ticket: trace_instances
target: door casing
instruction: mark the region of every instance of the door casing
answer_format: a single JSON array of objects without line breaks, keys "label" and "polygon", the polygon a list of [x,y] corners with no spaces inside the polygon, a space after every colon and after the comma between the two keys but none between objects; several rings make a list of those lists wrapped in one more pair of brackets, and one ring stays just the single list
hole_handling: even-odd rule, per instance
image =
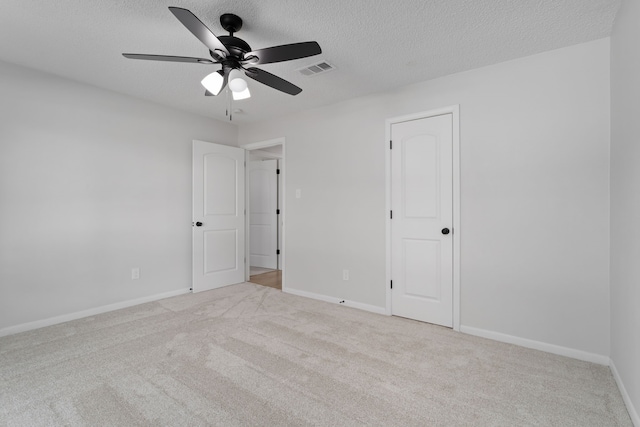
[{"label": "door casing", "polygon": [[384,284],[386,291],[386,315],[392,315],[391,302],[392,295],[390,285],[392,279],[391,258],[391,223],[390,212],[392,207],[391,200],[391,150],[390,145],[392,124],[413,120],[422,119],[445,114],[452,114],[453,126],[453,234],[453,330],[460,331],[460,242],[461,238],[460,215],[460,143],[459,120],[459,105],[450,106],[418,113],[387,119],[385,127],[386,135],[385,142],[385,187],[386,249],[386,279]]}]

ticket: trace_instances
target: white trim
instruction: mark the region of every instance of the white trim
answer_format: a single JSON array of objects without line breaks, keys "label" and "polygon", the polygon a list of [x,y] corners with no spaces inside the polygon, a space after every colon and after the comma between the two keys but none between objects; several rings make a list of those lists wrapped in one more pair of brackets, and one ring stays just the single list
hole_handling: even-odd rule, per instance
[{"label": "white trim", "polygon": [[620,376],[613,360],[611,358],[609,365],[614,378],[622,396],[628,412],[631,419],[635,427],[640,427],[640,417],[628,393]]},{"label": "white trim", "polygon": [[252,151],[260,151],[259,157],[266,159],[281,159],[283,158],[282,154],[272,153],[264,151],[263,151],[260,149],[256,149],[254,150],[249,150]]},{"label": "white trim", "polygon": [[609,365],[609,357],[607,356],[575,349],[542,342],[482,329],[466,326],[460,326],[460,332],[467,334],[528,348],[585,361],[607,366]]},{"label": "white trim", "polygon": [[460,141],[459,118],[459,104],[437,109],[388,119],[385,126],[386,136],[384,143],[386,176],[385,181],[386,198],[385,202],[386,250],[386,279],[384,284],[386,291],[386,299],[385,314],[391,315],[391,290],[389,285],[391,280],[391,220],[389,214],[391,207],[391,151],[388,144],[391,139],[391,124],[431,117],[446,114],[452,114],[453,124],[452,142],[453,146],[453,262],[453,330],[460,331],[460,292],[461,287],[460,270],[460,244],[461,240],[460,199]]},{"label": "white trim", "polygon": [[378,314],[386,315],[385,307],[381,307],[342,299],[319,294],[303,291],[292,289],[284,289],[283,287],[283,292],[299,296],[308,298],[327,302],[341,305],[366,311],[371,312]]},{"label": "white trim", "polygon": [[453,329],[459,332],[461,315],[460,311],[461,291],[461,212],[460,179],[461,175],[460,166],[460,122],[459,104],[451,107],[453,119],[453,231],[453,243],[454,241],[453,253]]},{"label": "white trim", "polygon": [[284,136],[279,138],[258,142],[243,144],[239,147],[249,151],[257,149],[265,148],[278,145],[283,145],[283,149],[285,144],[285,140]]},{"label": "white trim", "polygon": [[[281,286],[283,293],[286,289],[285,273],[285,264],[286,252],[285,248],[286,240],[286,214],[287,210],[286,201],[286,142],[284,137],[274,139],[244,144],[239,147],[245,149],[245,158],[248,162],[248,151],[255,150],[280,145],[282,146],[282,155],[279,159],[280,176],[282,192],[278,195],[282,200],[282,207],[279,220],[282,225],[282,236],[280,250],[280,270],[283,272]],[[245,281],[249,282],[250,274],[249,250],[250,246],[250,232],[245,232],[245,255],[247,262],[245,262]],[[245,203],[248,212],[249,208],[249,191],[245,191]],[[245,186],[249,186],[248,168],[245,168]],[[246,230],[250,230],[249,229],[249,215],[245,215]]]},{"label": "white trim", "polygon": [[138,305],[180,295],[186,294],[192,291],[188,288],[178,290],[149,296],[107,305],[68,314],[53,317],[41,320],[21,324],[0,329],[0,337],[41,328],[100,314]]}]

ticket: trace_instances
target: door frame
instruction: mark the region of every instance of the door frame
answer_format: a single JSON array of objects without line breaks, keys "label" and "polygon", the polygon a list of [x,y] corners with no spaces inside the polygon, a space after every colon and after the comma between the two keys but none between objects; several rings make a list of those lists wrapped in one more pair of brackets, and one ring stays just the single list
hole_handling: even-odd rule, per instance
[{"label": "door frame", "polygon": [[385,313],[392,316],[391,303],[392,294],[390,289],[391,275],[391,225],[392,221],[390,217],[391,205],[391,151],[390,147],[391,135],[391,128],[393,124],[432,117],[447,114],[452,114],[453,130],[452,134],[453,152],[453,222],[452,227],[453,233],[453,330],[460,331],[460,245],[461,237],[460,216],[460,140],[459,117],[459,104],[450,106],[402,116],[387,119],[385,125],[386,138],[384,142],[385,146],[385,198],[386,256],[386,280],[384,284],[386,291],[386,306]]},{"label": "door frame", "polygon": [[[282,207],[278,220],[282,227],[282,238],[280,244],[280,253],[279,266],[282,273],[282,291],[285,292],[286,287],[284,270],[285,272],[286,249],[285,251],[286,233],[286,169],[285,165],[286,159],[286,146],[284,137],[274,139],[238,145],[245,150],[245,162],[248,161],[249,151],[280,145],[282,146],[282,156],[279,160],[279,167],[281,171],[279,177],[280,183],[282,190],[278,196],[282,201]],[[249,260],[250,234],[248,231],[245,234],[245,281],[249,281],[250,277],[250,264]],[[248,210],[249,204],[249,191],[245,190],[245,205]],[[248,187],[248,168],[245,168],[245,187]],[[249,229],[249,215],[245,215],[245,224],[246,230]]]}]

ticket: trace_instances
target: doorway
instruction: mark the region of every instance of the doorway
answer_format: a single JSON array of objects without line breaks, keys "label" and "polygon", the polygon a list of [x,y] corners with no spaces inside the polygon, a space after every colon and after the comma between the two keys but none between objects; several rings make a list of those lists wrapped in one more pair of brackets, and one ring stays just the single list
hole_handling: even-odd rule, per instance
[{"label": "doorway", "polygon": [[249,282],[278,289],[283,289],[284,249],[284,178],[285,174],[284,165],[284,138],[250,144],[242,146],[246,151],[247,169],[247,192],[246,196],[247,214],[247,238],[246,242],[247,252],[247,268],[246,277]]},{"label": "doorway", "polygon": [[459,331],[460,274],[459,133],[458,105],[437,110],[387,120],[386,174],[387,210],[387,314],[400,316],[453,328]]}]

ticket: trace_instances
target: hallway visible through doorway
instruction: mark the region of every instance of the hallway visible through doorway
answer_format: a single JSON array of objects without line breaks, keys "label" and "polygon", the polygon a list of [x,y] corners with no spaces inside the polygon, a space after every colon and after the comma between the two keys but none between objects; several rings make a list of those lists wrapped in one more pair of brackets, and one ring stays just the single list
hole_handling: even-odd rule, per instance
[{"label": "hallway visible through doorway", "polygon": [[274,288],[280,290],[282,289],[282,270],[273,270],[257,267],[250,267],[250,282],[253,283]]}]

